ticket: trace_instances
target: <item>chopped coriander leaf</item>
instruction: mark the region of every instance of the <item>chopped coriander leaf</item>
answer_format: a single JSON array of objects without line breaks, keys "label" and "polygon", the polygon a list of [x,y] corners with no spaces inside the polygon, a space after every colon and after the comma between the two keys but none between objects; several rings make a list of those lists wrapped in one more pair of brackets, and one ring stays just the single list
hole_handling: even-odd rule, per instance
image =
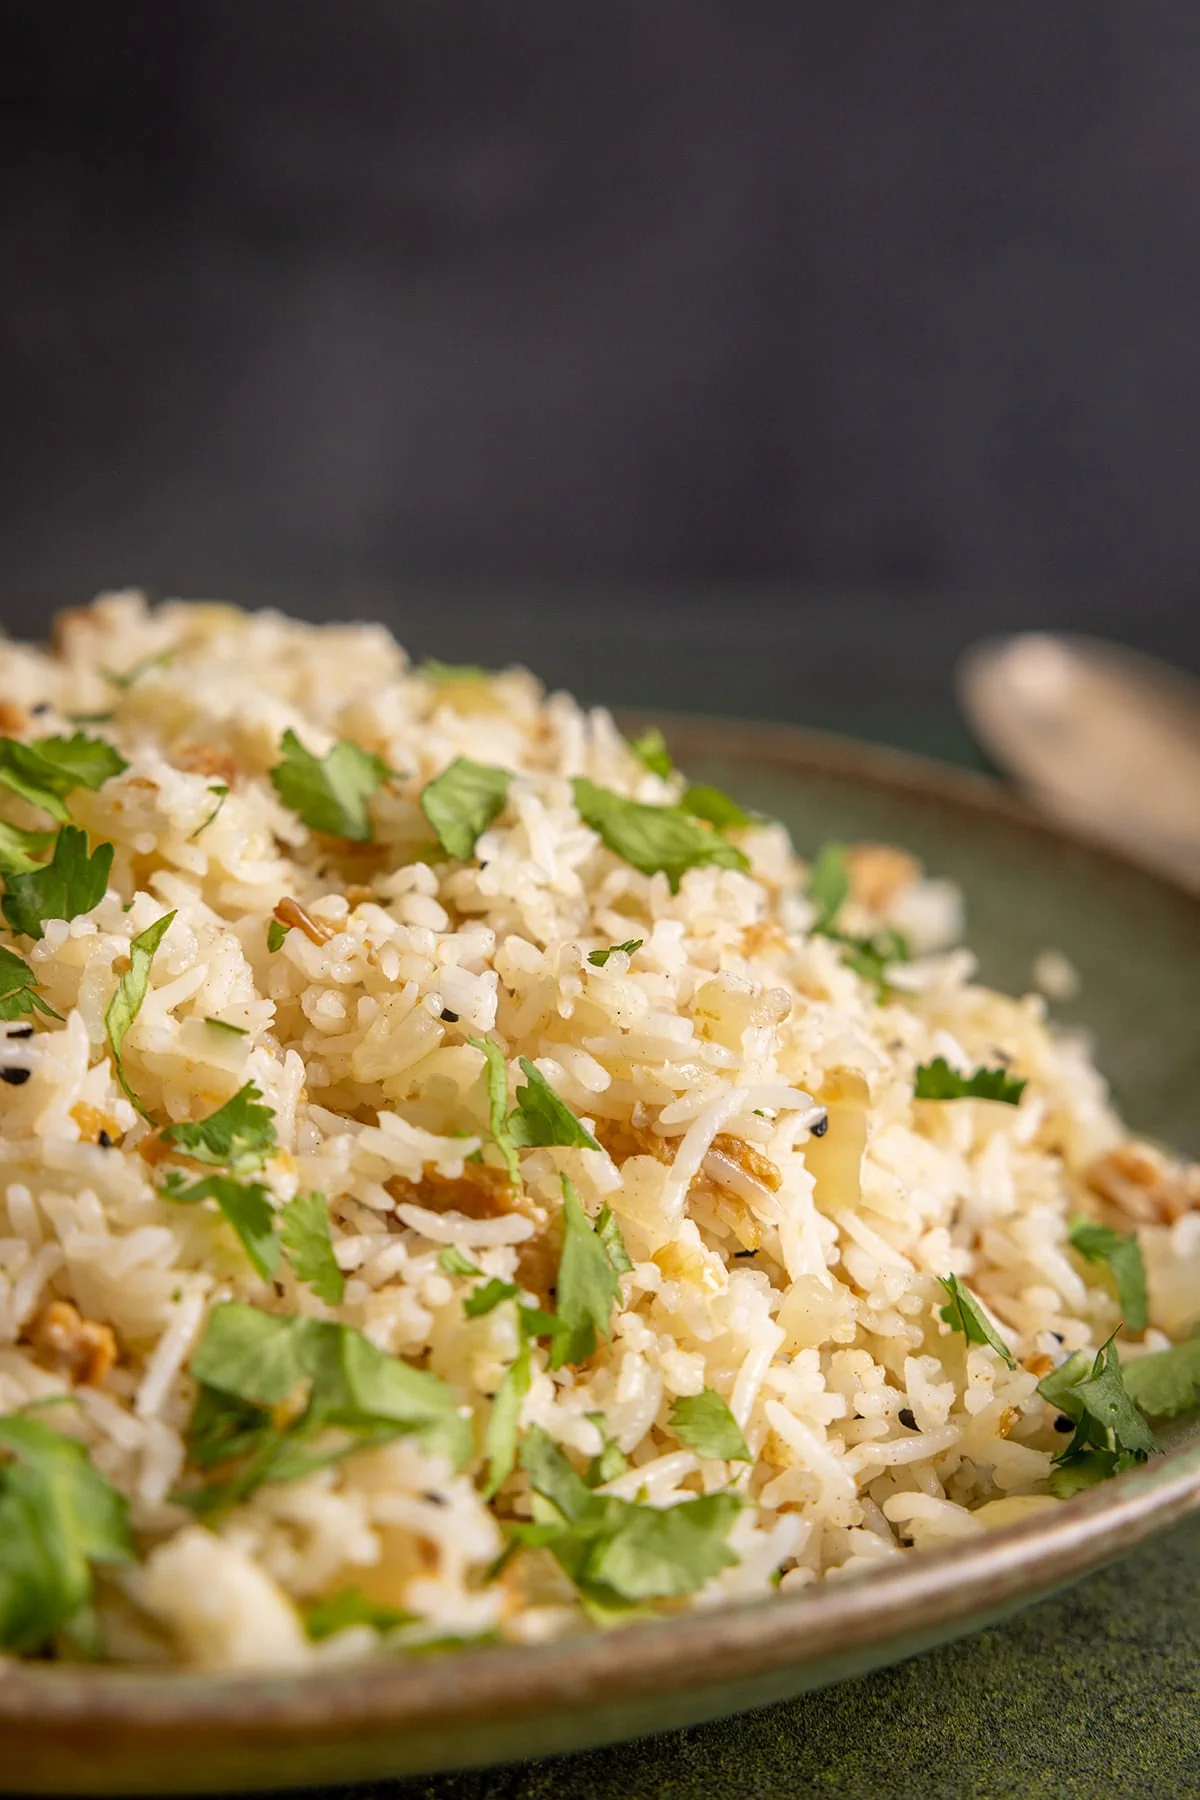
[{"label": "chopped coriander leaf", "polygon": [[667,780],[673,772],[673,764],[661,730],[656,726],[651,726],[637,737],[627,740],[628,746],[636,758],[651,772]]},{"label": "chopped coriander leaf", "polygon": [[738,1559],[726,1541],[742,1504],[737,1496],[729,1493],[708,1495],[660,1509],[594,1493],[544,1431],[533,1426],[522,1439],[520,1460],[542,1505],[532,1527],[509,1527],[517,1542],[546,1544],[587,1602],[620,1612],[630,1603],[691,1593]]},{"label": "chopped coriander leaf", "polygon": [[15,875],[33,872],[42,866],[39,856],[55,842],[55,831],[39,831],[22,828],[0,820],[0,874],[7,878]]},{"label": "chopped coriander leaf", "polygon": [[308,1286],[317,1297],[329,1306],[339,1306],[344,1298],[345,1278],[336,1260],[325,1198],[320,1192],[311,1191],[297,1194],[280,1212],[278,1230],[283,1249],[297,1278]]},{"label": "chopped coriander leaf", "polygon": [[125,1499],[95,1470],[83,1446],[32,1418],[15,1414],[0,1418],[0,1646],[20,1654],[33,1654],[51,1647],[59,1634],[78,1639],[86,1632],[93,1589],[91,1565],[125,1563],[134,1558]]},{"label": "chopped coriander leaf", "polygon": [[268,925],[267,936],[267,949],[272,954],[278,951],[281,947],[290,927],[273,918]]},{"label": "chopped coriander leaf", "polygon": [[679,807],[650,806],[633,802],[580,776],[573,781],[575,804],[584,822],[599,835],[607,848],[646,875],[665,872],[672,890],[677,892],[682,876],[691,868],[708,865],[744,871],[750,867],[747,858],[715,830]]},{"label": "chopped coriander leaf", "polygon": [[320,1641],[352,1627],[365,1625],[382,1634],[417,1621],[417,1616],[371,1601],[359,1588],[349,1587],[305,1609],[303,1616],[306,1635],[313,1641]]},{"label": "chopped coriander leaf", "polygon": [[515,1144],[508,1126],[508,1084],[506,1060],[500,1045],[491,1037],[471,1036],[468,1041],[471,1046],[481,1051],[485,1059],[485,1074],[489,1105],[490,1131],[492,1138],[504,1161],[511,1181],[516,1186],[520,1181],[520,1167]]},{"label": "chopped coriander leaf", "polygon": [[282,738],[283,760],[270,770],[270,778],[283,803],[295,811],[309,829],[355,842],[371,841],[373,833],[367,802],[391,773],[386,764],[378,757],[345,740],[336,742],[324,757],[317,757],[305,747],[290,728]]},{"label": "chopped coriander leaf", "polygon": [[236,1025],[212,1016],[206,1016],[204,1023],[214,1029],[234,1036],[243,1037],[249,1035],[248,1028]]},{"label": "chopped coriander leaf", "polygon": [[1066,1500],[1076,1494],[1087,1490],[1137,1464],[1140,1459],[1132,1453],[1087,1447],[1071,1452],[1054,1466],[1048,1480],[1049,1491],[1054,1497]]},{"label": "chopped coriander leaf", "polygon": [[156,667],[165,666],[172,660],[174,652],[170,650],[163,651],[145,656],[134,663],[125,672],[118,672],[102,669],[101,672],[112,685],[122,691],[128,690],[144,674]]},{"label": "chopped coriander leaf", "polygon": [[34,748],[9,737],[0,737],[0,784],[31,804],[49,813],[59,822],[67,822],[70,816],[64,798],[77,783],[61,769],[42,758]]},{"label": "chopped coriander leaf", "polygon": [[1168,1349],[1132,1359],[1122,1366],[1126,1391],[1143,1413],[1153,1417],[1169,1418],[1190,1410],[1200,1402],[1200,1327],[1189,1339]]},{"label": "chopped coriander leaf", "polygon": [[270,1204],[266,1190],[260,1183],[240,1181],[234,1177],[214,1174],[189,1182],[178,1170],[168,1173],[160,1192],[165,1199],[181,1204],[195,1204],[205,1200],[213,1200],[237,1235],[257,1273],[265,1280],[272,1279],[280,1265],[280,1244],[275,1229],[275,1214]]},{"label": "chopped coriander leaf", "polygon": [[470,664],[454,664],[443,662],[435,658],[427,658],[418,665],[416,672],[437,685],[446,685],[482,681],[488,678],[489,671],[478,665]]},{"label": "chopped coriander leaf", "polygon": [[72,737],[52,736],[35,740],[31,748],[41,759],[59,773],[69,789],[77,786],[96,791],[108,780],[125,771],[130,765],[108,741],[77,732]]},{"label": "chopped coriander leaf", "polygon": [[490,765],[480,765],[461,755],[424,787],[420,795],[420,805],[444,852],[458,861],[471,861],[478,839],[504,809],[512,776],[509,771]]},{"label": "chopped coriander leaf", "polygon": [[[198,1470],[238,1463],[234,1474],[175,1497],[207,1516],[236,1504],[265,1481],[293,1480],[330,1461],[399,1435],[414,1435],[428,1450],[445,1454],[457,1469],[472,1453],[472,1435],[452,1390],[436,1377],[385,1354],[353,1328],[329,1322],[270,1314],[230,1301],[215,1307],[190,1368],[201,1388],[188,1433],[188,1462]],[[271,1410],[307,1397],[305,1406],[286,1426],[275,1423]],[[330,1426],[346,1434],[329,1450],[313,1447],[312,1440]]]},{"label": "chopped coriander leaf", "polygon": [[519,1063],[528,1083],[516,1090],[516,1105],[508,1120],[508,1127],[512,1142],[519,1148],[547,1146],[578,1147],[599,1150],[601,1146],[558,1096],[533,1063],[522,1056]]},{"label": "chopped coriander leaf", "polygon": [[111,723],[116,718],[112,710],[80,713],[68,713],[64,715],[70,723],[77,725]]},{"label": "chopped coriander leaf", "polygon": [[1090,1367],[1089,1357],[1081,1350],[1076,1350],[1057,1367],[1039,1381],[1037,1392],[1049,1403],[1077,1423],[1082,1414],[1082,1407],[1071,1398],[1071,1390],[1078,1381],[1086,1378]]},{"label": "chopped coriander leaf", "polygon": [[949,1302],[940,1308],[940,1316],[952,1329],[961,1331],[968,1343],[989,1346],[998,1353],[1010,1369],[1015,1369],[1016,1363],[1011,1351],[995,1331],[981,1305],[954,1274],[937,1279],[950,1297]]},{"label": "chopped coriander leaf", "polygon": [[1106,1265],[1113,1277],[1126,1328],[1133,1332],[1143,1331],[1148,1322],[1146,1278],[1142,1255],[1136,1231],[1124,1235],[1102,1224],[1080,1218],[1072,1221],[1069,1230],[1069,1242],[1086,1260]]},{"label": "chopped coriander leaf", "polygon": [[681,1440],[703,1457],[733,1461],[751,1461],[751,1455],[744,1436],[726,1402],[714,1391],[706,1387],[699,1395],[677,1398],[672,1407],[669,1419],[670,1427]]},{"label": "chopped coriander leaf", "polygon": [[102,842],[91,854],[86,831],[64,824],[57,836],[51,861],[32,872],[6,876],[6,892],[0,907],[12,931],[39,940],[43,935],[43,921],[52,918],[69,920],[91,911],[104,898],[114,855],[114,845]]},{"label": "chopped coriander leaf", "polygon": [[813,863],[808,886],[808,896],[817,910],[812,930],[827,935],[850,892],[849,872],[845,844],[831,840],[820,848]]},{"label": "chopped coriander leaf", "polygon": [[615,1439],[609,1436],[605,1415],[601,1412],[592,1412],[585,1416],[595,1425],[602,1439],[602,1450],[592,1458],[584,1477],[586,1483],[591,1489],[616,1479],[627,1471],[628,1461]]},{"label": "chopped coriander leaf", "polygon": [[61,1016],[37,993],[38,977],[24,961],[6,948],[0,948],[0,1021],[10,1022],[36,1011],[57,1019]]},{"label": "chopped coriander leaf", "polygon": [[621,1299],[621,1286],[607,1249],[590,1222],[570,1180],[565,1175],[561,1177],[563,1194],[563,1233],[556,1292],[557,1316],[567,1329],[556,1336],[551,1346],[550,1365],[552,1369],[587,1360],[595,1352],[597,1332],[609,1336],[613,1304]]},{"label": "chopped coriander leaf", "polygon": [[640,939],[632,939],[618,945],[613,945],[601,950],[590,952],[587,959],[590,964],[597,967],[604,967],[615,952],[620,952],[630,956],[643,946],[644,940]]},{"label": "chopped coriander leaf", "polygon": [[463,1277],[480,1276],[483,1272],[468,1260],[455,1246],[450,1246],[440,1252],[437,1260],[440,1267],[445,1273]]},{"label": "chopped coriander leaf", "polygon": [[483,1494],[485,1499],[492,1498],[516,1466],[520,1411],[532,1379],[532,1357],[531,1338],[520,1318],[524,1309],[518,1308],[518,1318],[521,1323],[520,1345],[517,1356],[507,1370],[494,1397],[484,1436],[486,1466]]},{"label": "chopped coriander leaf", "polygon": [[221,810],[230,791],[228,784],[211,784],[208,789],[210,793],[218,796],[217,803],[201,823],[190,835],[191,840],[197,838],[215,819]]},{"label": "chopped coriander leaf", "polygon": [[173,911],[163,915],[129,943],[130,969],[120,978],[105,1015],[105,1026],[117,1076],[123,1090],[138,1112],[146,1119],[151,1117],[142,1102],[134,1092],[124,1072],[122,1050],[126,1035],[141,1009],[148,987],[150,969],[157,949],[177,914]]},{"label": "chopped coriander leaf", "polygon": [[882,999],[888,984],[887,972],[890,965],[910,960],[910,951],[907,941],[901,933],[887,927],[868,938],[850,938],[831,931],[824,933],[843,945],[842,961],[863,979],[874,985]]},{"label": "chopped coriander leaf", "polygon": [[236,1175],[243,1175],[261,1168],[276,1142],[273,1111],[261,1103],[261,1091],[251,1082],[245,1084],[218,1110],[202,1120],[168,1125],[160,1134],[163,1141],[198,1161],[215,1166],[226,1166]]},{"label": "chopped coriander leaf", "polygon": [[751,816],[732,798],[714,786],[698,784],[687,787],[680,803],[683,810],[692,816],[706,821],[720,831],[744,829],[752,823]]},{"label": "chopped coriander leaf", "polygon": [[595,1229],[613,1270],[618,1275],[631,1272],[634,1266],[626,1248],[619,1225],[609,1206],[605,1204],[597,1217]]},{"label": "chopped coriander leaf", "polygon": [[1026,1080],[1010,1077],[1004,1068],[989,1069],[981,1066],[968,1076],[962,1076],[952,1069],[943,1057],[937,1057],[931,1063],[918,1066],[915,1077],[914,1098],[921,1100],[945,1101],[963,1098],[975,1098],[1017,1105],[1027,1084]]},{"label": "chopped coriander leaf", "polygon": [[463,1308],[465,1316],[471,1319],[487,1315],[504,1301],[517,1297],[520,1291],[517,1285],[493,1277],[477,1288],[465,1299]]},{"label": "chopped coriander leaf", "polygon": [[[1140,1461],[1160,1449],[1157,1441],[1127,1391],[1113,1341],[1114,1333],[1098,1351],[1090,1370],[1072,1382],[1055,1404],[1078,1422],[1072,1441],[1057,1460],[1066,1463],[1088,1445],[1099,1449],[1128,1453]],[[1039,1383],[1039,1390],[1045,1398],[1045,1383]],[[1061,1382],[1051,1391],[1058,1392]]]}]

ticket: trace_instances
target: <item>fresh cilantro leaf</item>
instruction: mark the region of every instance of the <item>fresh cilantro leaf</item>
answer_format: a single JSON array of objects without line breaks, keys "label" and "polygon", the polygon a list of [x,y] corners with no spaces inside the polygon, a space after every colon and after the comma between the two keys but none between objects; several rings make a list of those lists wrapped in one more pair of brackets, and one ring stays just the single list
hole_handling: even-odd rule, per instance
[{"label": "fresh cilantro leaf", "polygon": [[599,1150],[601,1146],[558,1096],[533,1063],[522,1056],[519,1063],[528,1083],[516,1090],[516,1105],[508,1120],[508,1127],[512,1142],[519,1148],[546,1146],[578,1147]]},{"label": "fresh cilantro leaf", "polygon": [[484,1436],[486,1466],[483,1494],[485,1499],[491,1499],[512,1472],[516,1464],[520,1410],[532,1380],[532,1350],[530,1338],[523,1328],[517,1356],[507,1370],[494,1397]]},{"label": "fresh cilantro leaf", "polygon": [[726,1402],[713,1389],[705,1388],[699,1395],[677,1398],[672,1407],[669,1419],[670,1427],[681,1440],[703,1457],[733,1461],[752,1461],[745,1438]]},{"label": "fresh cilantro leaf", "polygon": [[213,1200],[241,1241],[254,1268],[264,1280],[271,1280],[279,1267],[280,1245],[275,1228],[275,1216],[265,1188],[259,1183],[242,1181],[230,1176],[216,1174],[202,1177],[189,1183],[179,1171],[172,1171],[166,1176],[161,1193],[164,1198],[179,1204],[195,1204],[205,1200]]},{"label": "fresh cilantro leaf", "polygon": [[515,1187],[520,1183],[520,1167],[515,1145],[508,1124],[508,1083],[506,1059],[500,1046],[493,1038],[472,1036],[468,1041],[471,1046],[481,1051],[485,1059],[485,1072],[489,1103],[490,1134],[505,1163],[510,1179]]},{"label": "fresh cilantro leaf", "polygon": [[278,951],[281,947],[287,934],[291,927],[285,925],[273,918],[268,925],[267,936],[267,949],[272,954]]},{"label": "fresh cilantro leaf", "polygon": [[493,1277],[476,1289],[465,1299],[463,1308],[465,1316],[471,1319],[487,1315],[505,1301],[516,1297],[520,1291],[517,1285]]},{"label": "fresh cilantro leaf", "polygon": [[142,675],[157,667],[165,666],[172,660],[174,652],[170,650],[165,650],[145,656],[138,660],[122,673],[104,669],[100,671],[112,685],[122,691],[129,690]]},{"label": "fresh cilantro leaf", "polygon": [[111,723],[115,718],[114,712],[110,710],[80,713],[72,712],[63,715],[73,724],[80,725]]},{"label": "fresh cilantro leaf", "polygon": [[102,842],[90,855],[87,832],[65,824],[57,835],[51,862],[31,872],[7,876],[2,911],[12,931],[38,940],[43,936],[43,921],[52,918],[70,919],[90,911],[104,898],[114,855],[114,845]]},{"label": "fresh cilantro leaf", "polygon": [[910,960],[910,951],[907,941],[901,933],[887,927],[866,938],[855,938],[831,931],[824,934],[843,945],[842,962],[864,980],[872,984],[882,1000],[888,985],[888,969],[893,964]]},{"label": "fresh cilantro leaf", "polygon": [[417,1621],[415,1615],[372,1601],[357,1588],[349,1587],[306,1609],[303,1616],[306,1635],[313,1641],[320,1641],[351,1627],[365,1625],[382,1634]]},{"label": "fresh cilantro leaf", "polygon": [[420,795],[420,806],[443,849],[454,859],[465,862],[472,859],[478,838],[504,809],[512,776],[508,771],[491,765],[480,765],[461,755],[424,787]]},{"label": "fresh cilantro leaf", "polygon": [[1066,1398],[1082,1411],[1075,1436],[1065,1455],[1069,1454],[1090,1443],[1099,1447],[1129,1452],[1141,1460],[1160,1449],[1157,1440],[1127,1392],[1112,1336],[1097,1353],[1089,1375],[1074,1382]]},{"label": "fresh cilantro leaf", "polygon": [[212,1016],[206,1016],[204,1023],[211,1028],[227,1034],[242,1037],[249,1035],[248,1029]]},{"label": "fresh cilantro leaf", "polygon": [[56,836],[55,831],[39,831],[22,828],[0,820],[0,875],[6,877],[36,871],[41,865],[38,856],[54,843]]},{"label": "fresh cilantro leaf", "polygon": [[190,835],[190,841],[198,837],[215,819],[221,810],[230,791],[228,784],[210,784],[208,791],[212,794],[218,796],[217,803],[201,823]]},{"label": "fresh cilantro leaf", "polygon": [[720,831],[744,829],[752,823],[751,816],[731,797],[718,788],[704,784],[695,784],[687,788],[680,803],[683,810],[692,816],[706,821]]},{"label": "fresh cilantro leaf", "polygon": [[70,816],[64,798],[76,783],[63,771],[41,757],[35,749],[9,737],[0,737],[0,784],[8,788],[30,804],[50,813],[58,822],[67,822]]},{"label": "fresh cilantro leaf", "polygon": [[306,748],[290,728],[282,738],[283,760],[271,769],[270,778],[283,803],[295,811],[309,829],[356,842],[369,842],[373,834],[367,802],[391,773],[384,761],[349,741],[337,741],[324,757],[317,757]]},{"label": "fresh cilantro leaf", "polygon": [[946,1101],[962,1098],[975,1098],[1017,1105],[1027,1084],[1026,1080],[1010,1077],[1005,1069],[979,1067],[969,1077],[960,1075],[950,1067],[944,1058],[938,1057],[928,1064],[919,1066],[916,1071],[914,1097],[920,1100]]},{"label": "fresh cilantro leaf", "polygon": [[595,1488],[615,1479],[627,1471],[628,1461],[615,1439],[609,1436],[605,1415],[601,1412],[592,1412],[585,1416],[597,1427],[602,1439],[602,1449],[591,1461],[585,1474],[584,1479],[589,1488]]},{"label": "fresh cilantro leaf", "polygon": [[616,1275],[632,1272],[634,1265],[628,1254],[619,1225],[607,1203],[597,1217],[595,1228],[596,1234],[604,1248],[610,1264]]},{"label": "fresh cilantro leaf", "polygon": [[672,891],[677,891],[684,872],[696,866],[711,865],[744,871],[750,867],[747,858],[716,831],[680,807],[649,806],[633,802],[580,776],[573,781],[574,801],[583,821],[600,836],[606,847],[646,875],[665,871]]},{"label": "fresh cilantro leaf", "polygon": [[593,1493],[544,1431],[533,1426],[522,1439],[520,1459],[540,1500],[549,1510],[532,1526],[515,1532],[518,1541],[546,1543],[585,1600],[619,1611],[630,1603],[691,1593],[738,1559],[726,1540],[742,1504],[734,1493],[712,1494],[659,1509]]},{"label": "fresh cilantro leaf", "polygon": [[951,1328],[962,1332],[968,1344],[988,1345],[997,1352],[1010,1369],[1015,1369],[1016,1363],[1009,1348],[997,1334],[980,1304],[954,1274],[937,1278],[951,1299],[940,1308],[940,1316]]},{"label": "fresh cilantro leaf", "polygon": [[618,945],[613,945],[601,950],[594,951],[588,954],[588,962],[597,967],[604,967],[614,952],[621,952],[630,956],[643,946],[644,940],[640,939],[634,939]]},{"label": "fresh cilantro leaf", "polygon": [[149,1120],[150,1115],[130,1085],[124,1071],[121,1052],[127,1032],[139,1013],[147,991],[150,971],[155,953],[176,915],[174,909],[160,918],[129,943],[130,968],[120,979],[105,1015],[105,1026],[118,1079],[122,1088],[138,1112]]},{"label": "fresh cilantro leaf", "polygon": [[1086,1447],[1068,1453],[1051,1471],[1048,1481],[1049,1492],[1057,1498],[1064,1500],[1093,1487],[1130,1467],[1136,1466],[1139,1459],[1131,1453]]},{"label": "fresh cilantro leaf", "polygon": [[72,787],[83,787],[95,792],[108,780],[125,771],[130,765],[108,741],[77,732],[72,737],[52,736],[35,740],[31,748],[42,760],[56,770],[67,784],[66,792]]},{"label": "fresh cilantro leaf", "polygon": [[416,672],[437,685],[447,685],[487,680],[489,672],[479,665],[446,663],[434,658],[427,658],[419,664]]},{"label": "fresh cilantro leaf", "polygon": [[[232,1476],[177,1497],[199,1512],[212,1513],[237,1503],[262,1482],[292,1480],[332,1460],[398,1435],[414,1435],[428,1451],[444,1454],[458,1469],[473,1452],[473,1435],[452,1390],[436,1377],[386,1354],[353,1328],[329,1322],[271,1314],[231,1301],[214,1308],[190,1369],[202,1388],[188,1433],[188,1461],[198,1469],[240,1458],[241,1465]],[[328,1450],[310,1448],[313,1438],[330,1427],[351,1434]],[[270,1409],[305,1401],[287,1426],[274,1425]]]},{"label": "fresh cilantro leaf", "polygon": [[325,1197],[317,1191],[300,1193],[280,1211],[279,1218],[279,1237],[290,1264],[298,1279],[308,1285],[317,1298],[330,1306],[339,1306],[344,1298],[345,1278],[336,1260]]},{"label": "fresh cilantro leaf", "polygon": [[1089,1357],[1081,1350],[1076,1350],[1038,1383],[1038,1393],[1050,1404],[1077,1423],[1082,1415],[1082,1406],[1072,1399],[1071,1391],[1077,1382],[1087,1377],[1090,1366]]},{"label": "fresh cilantro leaf", "polygon": [[1142,1255],[1136,1231],[1124,1235],[1102,1224],[1080,1218],[1072,1221],[1069,1230],[1069,1242],[1086,1260],[1106,1264],[1113,1277],[1126,1328],[1134,1332],[1144,1330],[1148,1322],[1146,1278]]},{"label": "fresh cilantro leaf", "polygon": [[60,1634],[79,1638],[85,1633],[92,1596],[92,1565],[128,1562],[133,1554],[125,1500],[93,1467],[83,1446],[27,1416],[0,1417],[0,1646],[20,1654],[34,1654],[50,1647]]},{"label": "fresh cilantro leaf", "polygon": [[816,933],[829,934],[838,914],[850,893],[850,880],[845,844],[832,840],[821,846],[813,863],[808,886],[808,896],[817,910],[812,929]]},{"label": "fresh cilantro leaf", "polygon": [[37,992],[38,978],[28,964],[6,948],[0,948],[0,1021],[10,1022],[36,1011],[54,1018],[61,1017]]},{"label": "fresh cilantro leaf", "polygon": [[202,1120],[169,1125],[160,1132],[163,1141],[199,1162],[215,1166],[227,1166],[234,1175],[244,1175],[261,1168],[276,1142],[273,1111],[261,1103],[262,1093],[252,1081],[245,1084],[218,1110]]},{"label": "fresh cilantro leaf", "polygon": [[1172,1417],[1190,1410],[1200,1402],[1200,1327],[1189,1339],[1168,1349],[1132,1359],[1122,1366],[1126,1390],[1142,1412],[1152,1417]]},{"label": "fresh cilantro leaf", "polygon": [[661,730],[656,726],[651,726],[636,738],[626,740],[629,748],[637,759],[650,771],[667,780],[673,772],[673,763]]},{"label": "fresh cilantro leaf", "polygon": [[440,1267],[445,1273],[463,1277],[480,1276],[483,1272],[468,1260],[454,1245],[440,1251],[437,1261]]},{"label": "fresh cilantro leaf", "polygon": [[557,1316],[568,1328],[556,1336],[551,1346],[550,1365],[552,1369],[587,1360],[596,1350],[596,1332],[609,1336],[613,1304],[621,1299],[620,1282],[604,1245],[588,1218],[571,1181],[564,1175],[562,1179],[563,1200],[562,1223],[563,1237],[557,1280]]}]

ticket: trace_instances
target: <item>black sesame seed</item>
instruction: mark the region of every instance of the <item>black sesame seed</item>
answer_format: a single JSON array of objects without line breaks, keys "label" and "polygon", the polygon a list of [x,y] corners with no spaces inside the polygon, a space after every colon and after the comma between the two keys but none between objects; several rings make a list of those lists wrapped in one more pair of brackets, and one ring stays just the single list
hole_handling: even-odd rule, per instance
[{"label": "black sesame seed", "polygon": [[913,1431],[918,1429],[914,1413],[911,1408],[905,1407],[900,1410],[898,1414],[899,1422],[907,1429]]},{"label": "black sesame seed", "polygon": [[34,1028],[32,1024],[18,1027],[7,1034],[9,1039],[26,1039],[31,1038],[34,1034]]},{"label": "black sesame seed", "polygon": [[439,1506],[444,1506],[448,1504],[446,1497],[442,1494],[433,1490],[426,1490],[422,1492],[421,1497],[429,1503]]},{"label": "black sesame seed", "polygon": [[1065,1415],[1059,1414],[1054,1421],[1054,1428],[1056,1431],[1064,1434],[1075,1430],[1075,1422]]},{"label": "black sesame seed", "polygon": [[0,1069],[0,1079],[9,1085],[16,1086],[22,1085],[29,1080],[31,1072],[28,1068],[12,1067]]},{"label": "black sesame seed", "polygon": [[99,1132],[97,1141],[99,1146],[106,1149],[113,1147],[114,1140],[107,1130],[102,1128]]},{"label": "black sesame seed", "polygon": [[813,1124],[810,1129],[812,1136],[819,1138],[824,1136],[828,1130],[829,1122],[828,1114],[824,1113],[818,1121]]},{"label": "black sesame seed", "polygon": [[443,1022],[454,1023],[459,1022],[459,1014],[448,1008],[444,1008],[440,1016]]},{"label": "black sesame seed", "polygon": [[1049,1334],[1062,1346],[1065,1342],[1064,1335],[1053,1331]]},{"label": "black sesame seed", "polygon": [[734,1253],[735,1259],[752,1257],[756,1255],[757,1251],[753,1249],[743,1249]]},{"label": "black sesame seed", "polygon": [[51,710],[51,704],[47,701],[43,701],[35,704],[31,709],[31,716],[39,716],[43,715]]}]

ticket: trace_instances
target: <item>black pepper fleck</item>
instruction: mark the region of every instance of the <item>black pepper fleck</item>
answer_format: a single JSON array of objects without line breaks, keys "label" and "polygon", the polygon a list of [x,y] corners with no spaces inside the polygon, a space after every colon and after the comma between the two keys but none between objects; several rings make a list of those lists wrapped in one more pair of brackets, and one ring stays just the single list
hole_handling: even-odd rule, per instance
[{"label": "black pepper fleck", "polygon": [[30,710],[32,716],[40,716],[48,713],[51,709],[51,704],[47,701],[43,701],[35,704]]},{"label": "black pepper fleck", "polygon": [[105,1149],[113,1147],[114,1140],[107,1130],[102,1128],[99,1132],[97,1141],[99,1146]]},{"label": "black pepper fleck", "polygon": [[899,1421],[907,1430],[914,1431],[918,1429],[914,1413],[911,1408],[905,1407],[900,1410],[898,1414]]},{"label": "black pepper fleck", "polygon": [[1067,1416],[1063,1414],[1059,1414],[1054,1421],[1054,1429],[1058,1432],[1063,1433],[1074,1432],[1076,1423]]},{"label": "black pepper fleck", "polygon": [[22,1085],[29,1080],[31,1072],[28,1068],[12,1067],[0,1069],[0,1079],[9,1085],[16,1086]]},{"label": "black pepper fleck", "polygon": [[450,1023],[455,1023],[459,1022],[459,1014],[448,1008],[444,1008],[440,1016],[442,1021]]},{"label": "black pepper fleck", "polygon": [[819,1138],[824,1136],[828,1130],[829,1122],[828,1114],[824,1113],[818,1121],[813,1124],[810,1129],[812,1136]]}]

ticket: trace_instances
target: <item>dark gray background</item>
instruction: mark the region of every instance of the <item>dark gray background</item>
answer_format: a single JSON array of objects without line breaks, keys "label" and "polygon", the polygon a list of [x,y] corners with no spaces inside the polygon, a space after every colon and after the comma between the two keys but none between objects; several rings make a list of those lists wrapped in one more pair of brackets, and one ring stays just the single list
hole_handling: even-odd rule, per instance
[{"label": "dark gray background", "polygon": [[664,705],[683,687],[692,704],[833,724],[955,750],[947,676],[957,647],[981,631],[1040,622],[1092,628],[1200,667],[1200,10],[1186,0],[804,5],[795,0],[536,0],[134,4],[3,8],[0,228],[0,591],[8,624],[34,630],[50,608],[115,583],[389,618],[417,649],[494,661],[517,655],[592,695]]}]

